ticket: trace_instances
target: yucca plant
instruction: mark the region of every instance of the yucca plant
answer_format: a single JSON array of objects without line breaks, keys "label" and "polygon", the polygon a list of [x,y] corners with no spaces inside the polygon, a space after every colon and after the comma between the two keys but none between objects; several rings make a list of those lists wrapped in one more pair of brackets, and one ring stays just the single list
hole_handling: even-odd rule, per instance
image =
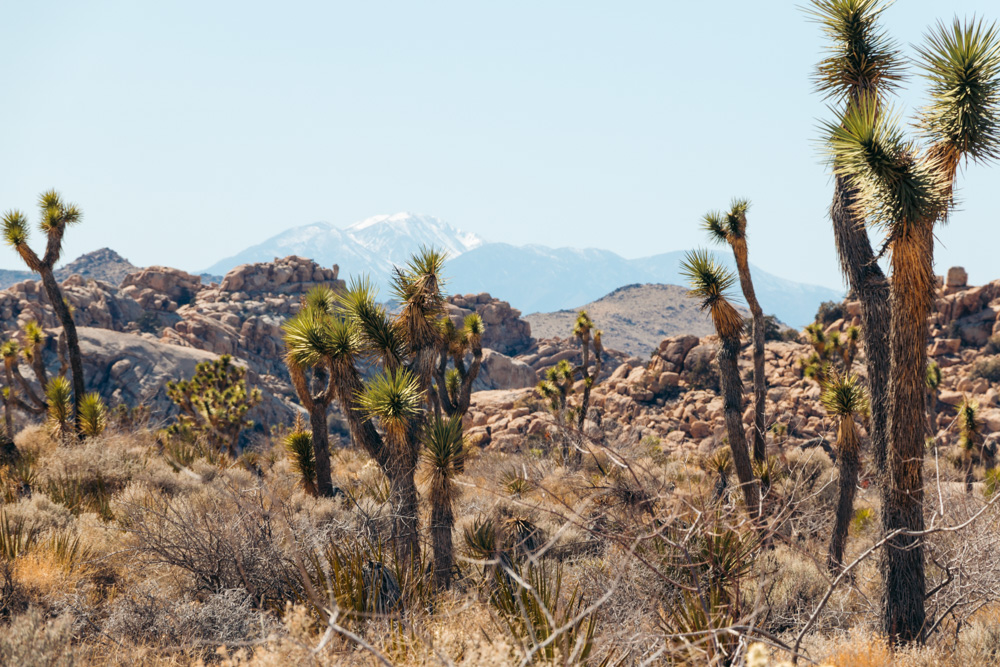
[{"label": "yucca plant", "polygon": [[708,310],[721,343],[718,355],[721,385],[725,409],[725,419],[729,443],[736,472],[749,513],[756,519],[759,514],[760,492],[757,481],[754,476],[742,419],[742,385],[738,365],[738,360],[743,321],[739,314],[729,301],[729,291],[737,280],[733,275],[714,260],[707,251],[698,250],[687,253],[681,264],[681,273],[689,282],[689,297],[700,300],[701,310]]},{"label": "yucca plant", "polygon": [[85,383],[78,336],[71,310],[54,275],[54,268],[61,256],[63,238],[67,227],[77,224],[82,219],[82,213],[76,205],[64,202],[54,189],[41,194],[38,203],[41,214],[39,228],[46,238],[46,249],[41,257],[28,245],[29,227],[27,216],[17,210],[6,211],[2,219],[4,238],[8,245],[15,249],[30,270],[40,274],[47,297],[63,327],[72,374],[73,412],[73,422],[78,415],[78,403],[83,399]]},{"label": "yucca plant", "polygon": [[937,405],[942,377],[941,369],[938,363],[932,360],[928,363],[925,382],[926,386],[926,398],[927,422],[928,426],[927,435],[933,438],[937,432]]},{"label": "yucca plant", "polygon": [[[960,467],[964,471],[966,494],[972,494],[974,479],[974,468],[977,462],[983,461],[985,463],[984,438],[982,432],[982,425],[979,415],[979,406],[977,402],[970,400],[966,397],[958,408],[958,424],[960,431],[958,446],[959,456],[957,457]],[[987,469],[992,466],[986,464]]]},{"label": "yucca plant", "polygon": [[711,474],[715,474],[718,478],[713,491],[713,498],[717,500],[721,500],[725,498],[729,485],[729,475],[732,469],[732,454],[729,448],[721,447],[712,452],[712,454],[705,458],[703,462],[704,469]]},{"label": "yucca plant", "polygon": [[98,393],[92,392],[84,395],[79,407],[79,416],[78,425],[80,434],[84,437],[96,437],[102,434],[107,427],[108,417],[106,405]]},{"label": "yucca plant", "polygon": [[0,511],[0,557],[8,561],[12,561],[27,551],[34,543],[38,535],[37,528],[21,519],[11,519],[4,511]]},{"label": "yucca plant", "polygon": [[[572,333],[581,346],[581,365],[574,371],[579,373],[584,383],[577,421],[577,428],[582,430],[588,412],[592,388],[599,381],[603,364],[603,354],[602,331],[595,328],[593,321],[585,310],[581,310],[578,314]],[[591,368],[590,361],[591,349],[593,353],[594,363]]]},{"label": "yucca plant", "polygon": [[754,374],[754,400],[753,455],[756,462],[763,462],[766,458],[766,441],[765,408],[767,388],[764,363],[765,322],[763,312],[755,293],[748,258],[747,233],[747,214],[750,204],[749,200],[736,198],[732,201],[729,211],[724,213],[720,211],[710,212],[703,217],[703,227],[707,231],[711,241],[729,245],[732,249],[737,267],[741,289],[751,312]]},{"label": "yucca plant", "polygon": [[541,397],[549,402],[550,409],[559,417],[561,423],[564,419],[568,397],[573,385],[573,366],[566,360],[562,360],[546,370],[544,379],[538,383],[536,390]]},{"label": "yucca plant", "polygon": [[[903,137],[896,114],[885,109],[873,91],[864,91],[850,101],[839,120],[828,124],[826,130],[835,174],[853,190],[852,210],[858,219],[885,229],[892,270],[891,293],[889,401],[889,449],[883,493],[883,528],[918,532],[924,529],[922,509],[922,464],[926,424],[925,403],[927,322],[934,288],[933,257],[933,224],[946,218],[950,210],[958,168],[964,158],[984,162],[996,157],[1000,143],[1000,36],[994,26],[955,19],[950,26],[940,22],[928,32],[924,45],[918,48],[920,68],[929,84],[930,101],[917,118],[924,143],[923,147]],[[901,535],[886,543],[884,563],[886,584],[884,629],[892,641],[923,640],[925,582],[922,545],[917,537]],[[877,386],[877,378],[870,377],[870,386]]]},{"label": "yucca plant", "polygon": [[73,410],[72,397],[72,389],[68,380],[63,376],[54,376],[46,387],[47,411],[47,425],[50,431],[58,438],[63,438],[71,433],[71,422]]},{"label": "yucca plant", "polygon": [[861,465],[861,443],[855,420],[866,418],[869,408],[868,397],[857,376],[853,374],[844,374],[830,379],[824,386],[820,402],[837,424],[837,462],[839,470],[839,497],[835,517],[835,523],[830,543],[828,562],[828,568],[835,571],[843,567],[843,556],[850,523],[854,513],[854,501]]},{"label": "yucca plant", "polygon": [[299,428],[286,435],[283,443],[292,465],[293,470],[298,473],[304,490],[310,495],[315,496],[319,495],[316,483],[316,462],[311,433]]},{"label": "yucca plant", "polygon": [[452,536],[454,522],[453,503],[459,492],[454,479],[464,471],[466,446],[462,430],[461,416],[456,415],[446,419],[435,417],[425,426],[422,441],[424,446],[421,455],[427,470],[430,500],[432,507],[430,528],[434,553],[434,572],[436,585],[443,589],[449,589],[454,568]]},{"label": "yucca plant", "polygon": [[529,662],[556,663],[566,665],[585,664],[593,651],[597,618],[595,613],[581,614],[585,607],[583,596],[578,588],[565,595],[563,591],[563,573],[561,564],[554,565],[530,563],[516,571],[517,576],[501,578],[498,591],[489,598],[513,640],[520,645],[524,654],[534,656]]}]

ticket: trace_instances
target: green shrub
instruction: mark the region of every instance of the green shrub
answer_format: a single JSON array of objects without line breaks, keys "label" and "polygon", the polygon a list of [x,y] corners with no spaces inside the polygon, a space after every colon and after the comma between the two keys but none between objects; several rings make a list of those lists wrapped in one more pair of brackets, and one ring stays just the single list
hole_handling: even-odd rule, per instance
[{"label": "green shrub", "polygon": [[1000,356],[993,356],[985,359],[981,359],[975,362],[969,376],[975,378],[982,378],[994,383],[1000,382]]},{"label": "green shrub", "polygon": [[838,302],[831,301],[827,301],[820,304],[814,321],[816,321],[826,325],[830,324],[839,319],[844,318],[846,314],[842,304]]}]

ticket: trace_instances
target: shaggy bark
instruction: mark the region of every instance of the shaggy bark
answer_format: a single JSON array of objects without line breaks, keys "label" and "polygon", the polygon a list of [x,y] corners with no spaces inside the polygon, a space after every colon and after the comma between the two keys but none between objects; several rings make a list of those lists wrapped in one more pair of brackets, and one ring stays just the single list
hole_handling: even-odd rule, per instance
[{"label": "shaggy bark", "polygon": [[891,326],[891,314],[889,296],[889,284],[875,257],[863,220],[854,213],[855,193],[843,177],[837,177],[831,213],[836,244],[842,270],[855,297],[860,301],[862,327],[861,334],[865,349],[871,415],[869,432],[876,469],[881,476],[885,472],[888,441],[890,346],[887,334]]},{"label": "shaggy bark", "polygon": [[[893,244],[892,263],[893,274],[892,291],[890,402],[889,434],[891,443],[883,488],[883,527],[887,534],[895,530],[918,531],[924,530],[922,465],[924,450],[927,323],[933,297],[934,279],[932,267],[933,251],[933,221],[915,221],[901,229]],[[887,542],[883,552],[884,603],[883,630],[892,642],[923,642],[926,617],[924,603],[926,587],[922,540],[917,537],[900,535]]]},{"label": "shaggy bark", "polygon": [[754,373],[753,377],[754,389],[754,419],[753,436],[754,440],[753,451],[754,460],[760,463],[766,462],[766,440],[765,409],[767,388],[765,371],[764,328],[764,314],[755,294],[748,261],[748,251],[745,239],[738,239],[733,246],[741,288],[751,312]]},{"label": "shaggy bark", "polygon": [[63,326],[68,353],[72,377],[74,412],[74,424],[78,424],[79,414],[79,404],[85,394],[85,383],[78,335],[71,312],[63,297],[62,292],[53,274],[51,269],[43,266],[40,272],[44,288],[51,304]]},{"label": "shaggy bark", "polygon": [[[861,465],[859,453],[856,443],[852,445],[846,443],[838,449],[839,481],[839,495],[833,531],[829,550],[828,567],[831,571],[839,571],[843,566],[843,556],[848,535],[849,526],[854,514],[854,502]],[[849,416],[841,419],[854,419]]]},{"label": "shaggy bark", "polygon": [[720,369],[720,382],[724,403],[725,420],[734,466],[749,513],[755,520],[759,515],[760,492],[753,471],[742,421],[742,388],[737,361],[740,347],[739,336],[723,338],[718,355]]}]

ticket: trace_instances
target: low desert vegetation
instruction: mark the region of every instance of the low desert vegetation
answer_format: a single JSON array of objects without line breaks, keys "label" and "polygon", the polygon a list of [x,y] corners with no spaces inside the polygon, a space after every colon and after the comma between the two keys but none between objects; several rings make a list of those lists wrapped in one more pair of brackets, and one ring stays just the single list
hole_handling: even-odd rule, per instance
[{"label": "low desert vegetation", "polygon": [[[29,321],[2,343],[4,426],[0,455],[0,664],[21,665],[650,665],[993,665],[1000,655],[1000,574],[995,565],[1000,523],[996,446],[976,400],[952,401],[949,439],[936,429],[943,369],[927,360],[935,225],[948,219],[961,163],[993,159],[1000,151],[1000,32],[979,20],[931,27],[914,64],[931,100],[913,123],[920,136],[907,139],[888,103],[906,60],[879,23],[887,3],[877,0],[812,0],[809,11],[830,43],[814,79],[836,116],[822,127],[835,182],[831,212],[837,248],[857,309],[826,303],[792,349],[805,350],[794,379],[812,392],[823,436],[789,445],[798,414],[779,424],[767,410],[768,388],[765,339],[786,338],[756,302],[749,262],[747,199],[703,217],[703,229],[734,252],[735,274],[705,250],[688,253],[681,271],[717,334],[690,365],[644,402],[671,409],[683,391],[716,392],[715,416],[694,415],[701,445],[671,449],[606,413],[592,391],[611,374],[599,324],[581,311],[570,334],[581,363],[563,358],[509,408],[512,414],[547,410],[545,426],[501,447],[470,442],[472,389],[483,363],[484,318],[475,313],[454,321],[446,309],[442,253],[424,248],[394,273],[391,311],[367,278],[354,278],[345,289],[316,286],[283,324],[284,364],[301,408],[293,424],[256,424],[248,417],[264,397],[243,365],[226,354],[164,387],[179,413],[170,424],[156,423],[142,406],[108,406],[85,386],[73,315],[53,276],[64,233],[82,214],[52,190],[39,198],[45,255],[28,246],[28,216],[13,210],[3,216],[4,237],[41,281],[63,328],[56,345],[61,370],[51,375],[42,356],[47,333]],[[963,380],[1000,382],[995,340]],[[334,406],[349,438],[329,437]],[[883,233],[886,245],[876,256],[868,235],[871,226]],[[733,303],[737,285],[750,309],[747,321]],[[886,253],[891,281],[877,262]]]}]

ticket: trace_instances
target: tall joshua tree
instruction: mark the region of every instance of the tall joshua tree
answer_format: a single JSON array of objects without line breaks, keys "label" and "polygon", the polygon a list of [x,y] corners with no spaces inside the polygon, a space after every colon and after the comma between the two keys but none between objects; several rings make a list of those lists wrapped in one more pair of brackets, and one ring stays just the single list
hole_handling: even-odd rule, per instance
[{"label": "tall joshua tree", "polygon": [[[918,119],[927,146],[922,149],[902,136],[895,117],[883,111],[874,96],[863,97],[849,105],[841,121],[827,126],[835,173],[854,191],[853,207],[858,216],[885,229],[893,277],[890,287],[889,449],[883,486],[883,526],[886,531],[902,530],[912,533],[924,530],[922,466],[925,425],[925,402],[927,321],[933,297],[933,225],[946,217],[950,208],[957,169],[963,158],[983,161],[996,157],[1000,136],[1000,39],[995,27],[961,22],[956,19],[951,26],[939,24],[929,32],[925,46],[918,49],[923,70],[930,84],[930,101]],[[894,641],[922,641],[925,621],[923,549],[918,535],[900,535],[887,542],[883,560],[885,587],[884,631]]]},{"label": "tall joshua tree", "polygon": [[738,365],[743,319],[729,301],[729,291],[736,281],[735,276],[714,261],[707,251],[700,250],[687,253],[681,264],[681,273],[688,279],[690,289],[689,296],[701,300],[701,310],[708,310],[721,343],[718,359],[726,425],[733,462],[749,513],[755,520],[759,514],[760,492],[754,475],[742,420],[742,386]]},{"label": "tall joshua tree", "polygon": [[[578,369],[584,383],[580,409],[577,418],[577,428],[582,429],[584,425],[589,407],[591,392],[594,385],[600,378],[603,362],[602,330],[594,330],[594,324],[585,310],[581,310],[574,325],[573,334],[581,344],[581,364]],[[590,365],[591,348],[593,349],[594,365]]]},{"label": "tall joshua tree", "polygon": [[[857,192],[846,176],[836,173],[830,214],[842,271],[852,291],[861,304],[862,334],[865,349],[871,407],[871,437],[873,454],[877,470],[884,473],[888,438],[890,348],[886,333],[890,328],[889,283],[878,262],[866,229],[864,215],[856,206]],[[819,63],[814,79],[817,90],[830,100],[848,106],[855,104],[862,99],[873,99],[878,103],[897,86],[902,76],[903,61],[897,46],[884,32],[879,24],[882,12],[892,3],[887,0],[813,0],[810,14],[822,27],[829,44],[827,57]]]},{"label": "tall joshua tree", "polygon": [[63,236],[67,227],[81,221],[81,213],[76,205],[65,203],[56,191],[51,190],[42,194],[38,200],[41,211],[40,229],[46,236],[46,249],[41,257],[28,245],[29,227],[27,218],[22,212],[15,210],[7,211],[3,217],[3,229],[6,242],[15,249],[30,270],[40,274],[45,291],[52,306],[62,325],[69,353],[72,376],[74,411],[74,421],[78,419],[80,402],[84,396],[85,386],[82,362],[77,332],[70,308],[64,298],[60,287],[54,276],[54,267],[61,257]]},{"label": "tall joshua tree", "polygon": [[754,373],[753,377],[754,387],[754,437],[753,454],[756,463],[764,463],[766,458],[765,406],[767,390],[764,363],[765,324],[763,311],[756,297],[749,266],[746,231],[747,221],[746,214],[750,204],[746,199],[734,199],[728,213],[710,212],[703,217],[703,225],[713,242],[729,244],[733,251],[738,272],[741,289],[751,311]]},{"label": "tall joshua tree", "polygon": [[430,531],[434,553],[434,574],[436,586],[445,589],[450,586],[454,565],[452,533],[454,524],[453,503],[458,494],[458,488],[453,480],[463,472],[466,454],[466,447],[462,429],[462,418],[458,414],[446,419],[439,416],[434,417],[426,426],[422,436],[423,448],[421,456],[427,466],[430,489],[430,499],[432,506]]},{"label": "tall joshua tree", "polygon": [[827,383],[821,396],[821,403],[830,415],[837,420],[837,459],[839,470],[839,496],[828,558],[828,567],[832,570],[839,570],[842,566],[849,525],[854,513],[854,500],[861,466],[860,453],[860,439],[855,420],[865,417],[868,411],[867,396],[856,375],[846,374],[833,378]]}]

